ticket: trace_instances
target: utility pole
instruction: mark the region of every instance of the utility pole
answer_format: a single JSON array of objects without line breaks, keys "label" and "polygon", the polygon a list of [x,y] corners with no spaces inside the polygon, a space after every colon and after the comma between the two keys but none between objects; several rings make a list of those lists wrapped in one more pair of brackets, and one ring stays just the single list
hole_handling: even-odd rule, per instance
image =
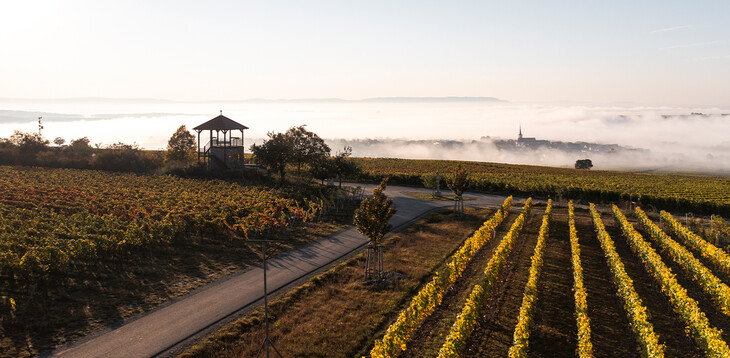
[{"label": "utility pole", "polygon": [[284,358],[275,346],[274,346],[269,337],[268,305],[268,301],[267,278],[267,261],[266,244],[269,242],[274,242],[278,243],[281,240],[249,240],[249,242],[261,242],[261,248],[263,265],[264,279],[264,293],[265,315],[265,339],[261,347],[256,355],[257,358],[265,347],[266,357],[270,358],[270,346],[277,353],[279,357]]}]

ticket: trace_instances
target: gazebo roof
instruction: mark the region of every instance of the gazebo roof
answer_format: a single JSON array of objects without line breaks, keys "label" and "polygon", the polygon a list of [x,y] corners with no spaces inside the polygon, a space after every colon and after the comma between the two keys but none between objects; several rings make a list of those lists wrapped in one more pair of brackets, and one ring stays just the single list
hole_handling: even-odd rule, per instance
[{"label": "gazebo roof", "polygon": [[206,130],[238,130],[249,129],[248,127],[230,119],[230,118],[225,117],[222,114],[204,123],[193,128],[193,130],[199,131]]}]

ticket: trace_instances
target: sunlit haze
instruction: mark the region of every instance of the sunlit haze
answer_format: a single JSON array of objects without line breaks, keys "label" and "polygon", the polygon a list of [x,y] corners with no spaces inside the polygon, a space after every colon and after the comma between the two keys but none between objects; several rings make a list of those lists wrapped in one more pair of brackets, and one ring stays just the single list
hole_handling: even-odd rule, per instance
[{"label": "sunlit haze", "polygon": [[95,97],[154,98],[177,100],[222,100],[256,98],[306,98],[321,97],[356,98],[394,96],[489,96],[515,101],[633,102],[648,105],[683,106],[727,106],[730,89],[730,26],[726,20],[730,5],[727,1],[612,1],[608,2],[542,1],[497,2],[473,1],[442,2],[364,1],[289,1],[267,2],[231,1],[7,1],[0,15],[0,79],[0,97],[45,98]]},{"label": "sunlit haze", "polygon": [[[649,150],[651,155],[603,158],[595,154],[596,168],[655,167],[691,167],[730,168],[730,96],[730,1],[496,2],[295,1],[283,2],[199,1],[20,1],[4,3],[0,16],[0,137],[9,137],[14,130],[37,131],[37,117],[46,120],[44,137],[72,139],[85,136],[102,145],[118,142],[135,143],[147,149],[164,148],[171,133],[182,123],[192,128],[220,112],[252,128],[245,133],[249,141],[261,141],[268,132],[304,124],[334,145],[348,145],[343,140],[380,138],[384,143],[354,143],[354,155],[460,159],[568,166],[577,158],[553,152],[515,153],[466,146],[447,149],[440,144],[408,141],[453,139],[468,143],[502,138],[515,139],[520,125],[528,136],[547,140],[595,142]],[[410,97],[409,101],[361,101],[381,97]],[[444,101],[442,97],[484,97],[473,101]]]}]

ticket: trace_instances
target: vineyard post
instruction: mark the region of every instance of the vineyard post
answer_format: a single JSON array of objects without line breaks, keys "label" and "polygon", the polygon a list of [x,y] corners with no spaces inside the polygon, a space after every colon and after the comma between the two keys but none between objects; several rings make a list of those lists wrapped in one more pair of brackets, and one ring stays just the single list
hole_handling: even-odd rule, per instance
[{"label": "vineyard post", "polygon": [[19,318],[19,323],[23,323],[26,313],[37,291],[38,285],[37,281],[34,285],[30,295],[27,301],[26,302],[25,306],[22,311]]},{"label": "vineyard post", "polygon": [[257,358],[265,346],[266,356],[268,358],[270,357],[270,346],[281,358],[282,356],[281,354],[271,341],[269,335],[268,307],[268,298],[267,281],[267,277],[266,242],[274,242],[278,243],[282,241],[278,240],[250,240],[250,242],[261,242],[262,258],[263,263],[264,285],[264,293],[265,315],[265,339],[261,347],[257,352],[256,356]]}]

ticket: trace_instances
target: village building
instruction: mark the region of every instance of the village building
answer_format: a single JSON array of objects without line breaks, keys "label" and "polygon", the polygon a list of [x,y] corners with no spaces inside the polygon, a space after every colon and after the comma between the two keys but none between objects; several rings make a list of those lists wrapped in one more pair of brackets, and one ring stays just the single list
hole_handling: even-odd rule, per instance
[{"label": "village building", "polygon": [[550,141],[544,140],[538,140],[534,137],[524,137],[521,129],[521,125],[520,124],[519,131],[517,142],[520,145],[529,147],[542,146],[548,146],[550,145]]}]

